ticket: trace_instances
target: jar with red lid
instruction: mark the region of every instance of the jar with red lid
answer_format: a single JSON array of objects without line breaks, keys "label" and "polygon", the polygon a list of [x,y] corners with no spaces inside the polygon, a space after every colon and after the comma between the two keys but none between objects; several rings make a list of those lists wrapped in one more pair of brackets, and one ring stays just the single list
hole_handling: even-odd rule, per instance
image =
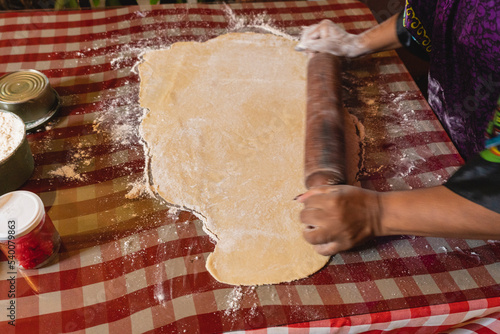
[{"label": "jar with red lid", "polygon": [[58,253],[60,246],[60,236],[49,217],[45,212],[43,203],[39,196],[31,192],[25,191],[15,191],[6,194],[0,197],[0,248],[7,258],[9,267],[16,262],[21,267],[25,269],[30,269],[39,268],[51,262]]}]

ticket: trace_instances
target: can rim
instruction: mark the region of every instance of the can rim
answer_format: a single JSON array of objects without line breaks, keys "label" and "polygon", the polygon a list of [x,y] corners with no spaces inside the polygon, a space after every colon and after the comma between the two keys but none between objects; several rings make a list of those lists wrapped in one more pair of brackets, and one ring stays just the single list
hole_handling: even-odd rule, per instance
[{"label": "can rim", "polygon": [[44,117],[37,119],[39,120],[34,120],[30,122],[26,122],[26,131],[31,131],[36,129],[50,121],[60,108],[61,100],[59,95],[55,89],[51,88],[52,91],[55,96],[55,100],[53,105],[51,109],[47,111],[46,115]]},{"label": "can rim", "polygon": [[29,96],[22,99],[13,101],[3,100],[0,97],[0,105],[17,105],[27,103],[36,99],[47,87],[51,88],[49,79],[46,75],[39,71],[34,69],[30,69],[26,70],[21,70],[10,72],[0,77],[0,82],[10,76],[12,76],[16,74],[30,72],[30,73],[34,73],[40,77],[43,81],[44,85],[42,90],[39,91],[37,96]]}]

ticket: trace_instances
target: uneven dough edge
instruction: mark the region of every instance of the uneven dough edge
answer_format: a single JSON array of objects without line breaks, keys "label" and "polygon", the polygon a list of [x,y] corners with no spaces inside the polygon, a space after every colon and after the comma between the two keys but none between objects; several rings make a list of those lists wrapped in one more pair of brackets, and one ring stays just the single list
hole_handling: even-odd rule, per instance
[{"label": "uneven dough edge", "polygon": [[[167,202],[176,204],[194,211],[204,224],[204,230],[217,239],[217,244],[213,253],[209,255],[206,266],[209,272],[220,282],[236,285],[248,285],[271,284],[296,280],[312,275],[326,265],[330,257],[321,256],[314,251],[313,247],[304,241],[301,235],[302,228],[299,219],[300,204],[294,203],[288,213],[293,221],[277,232],[282,234],[292,228],[294,239],[289,251],[272,253],[266,250],[260,262],[265,261],[264,266],[281,265],[270,275],[253,270],[258,276],[241,271],[242,260],[253,262],[243,266],[252,269],[258,268],[261,263],[245,253],[245,247],[228,249],[224,244],[231,238],[233,243],[238,243],[238,238],[226,236],[234,229],[226,226],[216,226],[221,220],[212,218],[206,201],[215,201],[201,191],[199,195],[185,196],[185,192],[193,188],[215,189],[199,179],[205,173],[197,174],[191,179],[181,179],[175,184],[171,183],[176,173],[164,165],[169,164],[188,164],[189,156],[182,148],[178,150],[175,142],[163,143],[170,140],[164,134],[179,135],[184,132],[198,129],[194,121],[198,115],[196,111],[185,119],[181,116],[172,122],[172,107],[179,101],[189,104],[188,97],[183,97],[181,89],[190,90],[191,96],[198,96],[189,77],[195,77],[203,66],[192,69],[196,74],[186,74],[182,68],[198,60],[197,56],[204,58],[203,52],[212,52],[219,47],[225,47],[229,44],[236,48],[241,48],[243,52],[248,52],[247,48],[253,44],[260,45],[259,50],[263,52],[270,48],[287,48],[287,51],[273,50],[278,62],[282,63],[288,54],[298,63],[290,66],[295,72],[305,68],[305,59],[297,59],[297,53],[293,50],[294,42],[272,35],[246,33],[224,35],[204,43],[191,42],[174,44],[170,50],[154,51],[144,56],[145,62],[138,66],[141,78],[140,91],[140,101],[142,106],[150,110],[141,123],[141,133],[151,151],[151,164],[153,180],[157,185],[157,191]],[[276,203],[290,201],[294,196],[302,191],[302,152],[291,158],[299,161],[299,170],[294,177],[294,186],[290,187]],[[273,245],[274,240],[261,240],[251,229],[248,233],[256,244]],[[194,59],[175,51],[184,49],[195,54]],[[299,151],[303,150],[303,134],[300,133],[297,140]],[[233,263],[236,269],[232,273],[222,268],[228,263]],[[300,73],[304,90],[302,94],[305,95],[305,73]],[[295,122],[282,115],[283,122]],[[191,166],[183,171],[192,172],[195,167]],[[201,141],[210,136],[206,134],[200,136]],[[264,118],[262,128],[270,122]],[[300,90],[295,87],[293,94],[297,95]],[[272,95],[283,95],[287,92],[279,92]],[[300,114],[293,117],[303,118],[305,114]],[[275,124],[278,132],[284,129]],[[305,96],[301,96],[303,102],[305,111]],[[198,92],[206,100],[206,94]],[[293,100],[294,108],[299,100]],[[217,174],[207,176],[216,179]],[[225,215],[215,212],[219,218]],[[255,231],[261,229],[257,223]],[[196,122],[203,123],[203,117]],[[294,137],[297,133],[292,133],[289,137]],[[213,60],[213,55],[206,58]],[[202,51],[196,50],[200,46]]]}]

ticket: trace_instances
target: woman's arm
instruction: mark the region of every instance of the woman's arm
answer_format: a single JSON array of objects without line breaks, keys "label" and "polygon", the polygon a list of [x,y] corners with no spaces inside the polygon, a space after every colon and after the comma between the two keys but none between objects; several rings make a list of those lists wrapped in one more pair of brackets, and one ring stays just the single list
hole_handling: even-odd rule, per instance
[{"label": "woman's arm", "polygon": [[306,205],[301,213],[301,219],[305,226],[303,234],[305,239],[312,244],[319,253],[325,255],[331,255],[358,245],[375,236],[402,235],[407,234],[411,235],[479,239],[500,239],[500,214],[481,206],[458,195],[444,186],[408,191],[403,191],[380,193],[350,186],[326,186],[312,189],[297,199]]},{"label": "woman's arm", "polygon": [[500,239],[500,214],[488,209],[457,194],[444,186],[401,192],[384,193],[380,194],[382,211],[381,235],[397,235],[406,234],[424,236],[446,237],[476,239]]},{"label": "woman's arm", "polygon": [[343,56],[352,58],[376,52],[390,50],[402,47],[397,34],[396,24],[399,14],[396,14],[387,20],[372,28],[358,35],[348,33],[330,20],[323,20],[318,24],[305,28],[302,34],[300,42],[297,46],[297,50],[301,51],[322,52],[331,53],[338,56]]}]

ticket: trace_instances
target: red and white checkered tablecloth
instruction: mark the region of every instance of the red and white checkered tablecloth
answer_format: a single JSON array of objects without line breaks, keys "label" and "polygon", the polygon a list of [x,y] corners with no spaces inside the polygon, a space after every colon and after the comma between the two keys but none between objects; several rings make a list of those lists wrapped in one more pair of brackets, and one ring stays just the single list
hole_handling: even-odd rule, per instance
[{"label": "red and white checkered tablecloth", "polygon": [[[129,196],[143,189],[145,165],[144,152],[137,129],[143,112],[138,103],[139,78],[135,66],[145,50],[163,48],[177,41],[193,40],[202,41],[227,32],[263,25],[284,33],[298,35],[302,26],[315,23],[324,18],[332,19],[351,32],[358,33],[376,24],[370,12],[363,4],[353,0],[333,0],[318,2],[292,2],[197,5],[167,5],[96,10],[12,12],[0,12],[0,74],[22,69],[36,69],[46,74],[62,99],[62,107],[56,119],[43,130],[28,136],[36,164],[34,175],[23,188],[39,194],[63,239],[63,247],[56,262],[42,269],[16,272],[15,298],[9,298],[9,275],[5,261],[0,261],[0,333],[15,332],[8,322],[6,307],[14,299],[16,307],[16,328],[19,333],[209,333],[230,331],[260,333],[349,333],[390,331],[401,333],[459,332],[500,332],[500,243],[493,241],[476,241],[402,236],[378,239],[361,248],[336,255],[326,267],[311,277],[285,284],[250,287],[228,286],[215,281],[205,269],[205,259],[214,247],[198,221],[189,212],[174,212],[159,198]],[[343,79],[345,107],[365,126],[364,165],[359,175],[362,186],[382,191],[409,189],[437,185],[445,181],[463,162],[395,52],[385,52],[345,62]]]}]

